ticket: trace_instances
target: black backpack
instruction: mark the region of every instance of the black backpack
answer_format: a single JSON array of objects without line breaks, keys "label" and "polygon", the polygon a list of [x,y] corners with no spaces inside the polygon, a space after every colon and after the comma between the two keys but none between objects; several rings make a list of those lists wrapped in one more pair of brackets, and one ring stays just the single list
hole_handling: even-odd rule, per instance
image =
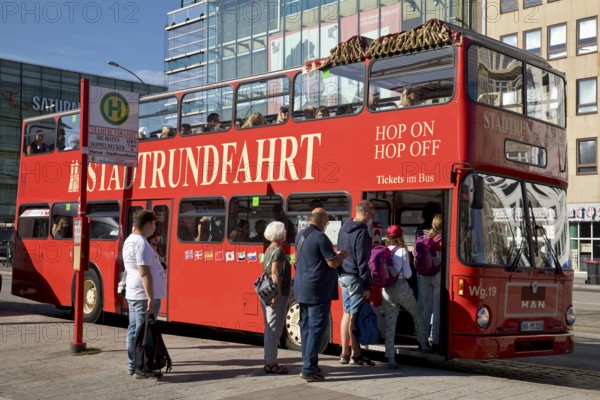
[{"label": "black backpack", "polygon": [[166,373],[170,372],[172,368],[172,362],[155,319],[151,314],[146,313],[145,321],[138,326],[135,338],[135,363],[136,373],[147,374],[152,374],[153,371],[160,370],[166,366]]}]

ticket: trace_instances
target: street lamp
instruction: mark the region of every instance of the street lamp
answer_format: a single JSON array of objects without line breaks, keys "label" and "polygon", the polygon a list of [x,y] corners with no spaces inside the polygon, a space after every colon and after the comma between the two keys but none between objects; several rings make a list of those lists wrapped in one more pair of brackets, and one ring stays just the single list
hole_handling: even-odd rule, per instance
[{"label": "street lamp", "polygon": [[137,78],[142,84],[146,85],[145,83],[140,77],[130,70],[122,66],[116,62],[114,61],[108,61],[107,64],[115,67],[120,68],[128,72]]}]

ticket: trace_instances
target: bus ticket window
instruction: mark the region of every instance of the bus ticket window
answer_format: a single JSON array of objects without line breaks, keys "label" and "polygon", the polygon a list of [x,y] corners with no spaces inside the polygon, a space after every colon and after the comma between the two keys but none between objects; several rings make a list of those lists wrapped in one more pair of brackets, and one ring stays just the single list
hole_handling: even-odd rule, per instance
[{"label": "bus ticket window", "polygon": [[54,150],[54,146],[56,133],[56,123],[54,119],[49,119],[47,120],[37,121],[27,125],[24,141],[24,149],[25,154],[30,155],[48,153]]},{"label": "bus ticket window", "polygon": [[25,205],[20,207],[18,225],[18,235],[20,238],[39,239],[44,239],[48,236],[49,228],[48,230],[49,220],[49,209],[47,205]]},{"label": "bus ticket window", "polygon": [[78,203],[55,203],[52,208],[52,218],[51,216],[52,223],[51,234],[54,239],[73,239],[73,218],[78,215]]},{"label": "bus ticket window", "polygon": [[201,199],[194,199],[184,200],[180,203],[177,230],[177,235],[179,241],[186,242],[220,242],[224,239],[225,219],[225,203],[223,199],[219,198],[205,198]]}]

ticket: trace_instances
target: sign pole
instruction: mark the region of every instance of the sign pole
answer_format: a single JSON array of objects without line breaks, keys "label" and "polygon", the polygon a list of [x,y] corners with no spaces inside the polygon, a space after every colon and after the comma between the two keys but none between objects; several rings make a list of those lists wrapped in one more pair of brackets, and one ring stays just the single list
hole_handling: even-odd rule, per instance
[{"label": "sign pole", "polygon": [[88,221],[86,213],[87,205],[87,184],[88,152],[89,105],[89,99],[90,85],[88,79],[82,79],[80,87],[80,120],[81,170],[79,186],[80,199],[78,211],[78,219],[80,227],[81,237],[75,238],[73,255],[74,257],[75,281],[75,301],[74,324],[74,336],[73,341],[70,345],[71,352],[78,353],[86,350],[86,344],[83,340],[83,316],[84,290],[84,275],[89,263],[89,236]]}]

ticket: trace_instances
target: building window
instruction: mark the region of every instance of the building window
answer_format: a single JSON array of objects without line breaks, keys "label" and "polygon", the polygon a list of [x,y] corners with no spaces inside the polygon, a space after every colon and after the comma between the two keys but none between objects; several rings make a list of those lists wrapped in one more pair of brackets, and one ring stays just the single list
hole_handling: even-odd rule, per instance
[{"label": "building window", "polygon": [[597,17],[577,21],[577,55],[587,54],[597,51]]},{"label": "building window", "polygon": [[559,25],[548,26],[548,59],[555,59],[562,58],[567,56],[566,39],[566,24],[557,24]]},{"label": "building window", "polygon": [[515,32],[514,34],[505,35],[500,37],[500,40],[504,43],[505,43],[514,47],[518,47],[518,36]]},{"label": "building window", "polygon": [[501,8],[501,13],[504,13],[518,10],[518,4],[517,0],[501,0],[500,6]]},{"label": "building window", "polygon": [[524,8],[530,7],[543,4],[542,3],[542,0],[524,0],[523,4]]},{"label": "building window", "polygon": [[592,174],[597,174],[597,138],[592,138],[590,139],[577,139],[577,175]]},{"label": "building window", "polygon": [[597,113],[597,78],[588,78],[584,79],[577,80],[577,113],[578,115],[582,114]]},{"label": "building window", "polygon": [[541,29],[536,29],[524,32],[524,46],[525,50],[533,54],[537,55],[541,55]]}]

